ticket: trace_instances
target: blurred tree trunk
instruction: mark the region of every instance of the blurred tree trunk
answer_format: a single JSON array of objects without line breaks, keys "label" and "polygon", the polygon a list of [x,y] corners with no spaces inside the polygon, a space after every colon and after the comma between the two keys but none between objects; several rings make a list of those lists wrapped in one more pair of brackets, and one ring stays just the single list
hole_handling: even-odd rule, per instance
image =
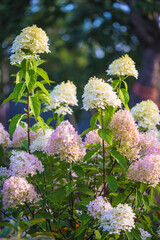
[{"label": "blurred tree trunk", "polygon": [[133,87],[131,98],[131,104],[132,106],[139,102],[143,100],[150,99],[152,100],[160,106],[159,102],[160,82],[160,30],[159,25],[158,14],[155,12],[152,16],[148,14],[148,16],[143,13],[143,15],[139,9],[134,10],[134,2],[131,0],[127,0],[131,10],[130,15],[130,23],[134,33],[138,38],[140,42],[143,49],[143,55],[141,68],[138,81]]}]

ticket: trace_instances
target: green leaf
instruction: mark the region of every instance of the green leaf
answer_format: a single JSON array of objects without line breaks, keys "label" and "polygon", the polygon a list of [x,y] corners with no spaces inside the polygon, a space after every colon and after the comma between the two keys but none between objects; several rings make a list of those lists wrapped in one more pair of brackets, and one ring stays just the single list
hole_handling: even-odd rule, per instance
[{"label": "green leaf", "polygon": [[109,129],[99,129],[98,132],[99,136],[110,145],[112,141],[113,135],[112,131]]},{"label": "green leaf", "polygon": [[50,201],[54,203],[57,202],[58,202],[63,199],[66,195],[66,191],[65,187],[61,187],[61,188],[56,189],[53,194],[51,194],[47,195],[47,197]]},{"label": "green leaf", "polygon": [[[84,225],[82,225],[77,228],[75,232],[75,237],[77,237],[86,229],[88,224]],[[85,233],[84,232],[84,234],[85,234]]]},{"label": "green leaf", "polygon": [[7,227],[3,228],[0,232],[0,238],[7,238],[12,234],[13,230],[14,229],[10,227]]},{"label": "green leaf", "polygon": [[40,60],[36,61],[36,66],[38,66],[46,62],[45,60]]},{"label": "green leaf", "polygon": [[147,209],[149,206],[149,199],[147,195],[143,195],[142,199],[143,201],[145,211],[146,209],[147,211]]},{"label": "green leaf", "polygon": [[101,239],[101,240],[105,240],[107,236],[108,238],[109,234],[108,231],[104,231],[106,232],[103,232]]},{"label": "green leaf", "polygon": [[32,98],[30,95],[29,99],[30,107],[35,117],[36,120],[40,114],[41,105],[39,99],[36,97],[32,96]]},{"label": "green leaf", "polygon": [[127,230],[125,232],[128,239],[129,240],[133,240],[133,238],[132,233]]},{"label": "green leaf", "polygon": [[136,193],[136,207],[140,207],[142,204],[142,194],[137,188]]},{"label": "green leaf", "polygon": [[118,185],[117,181],[113,175],[110,175],[106,177],[106,180],[108,184],[110,189],[111,189],[112,192],[116,192],[117,191]]},{"label": "green leaf", "polygon": [[19,101],[24,92],[26,85],[24,82],[20,82],[22,83],[19,83],[14,87],[13,94],[14,99],[16,103]]},{"label": "green leaf", "polygon": [[99,231],[97,230],[94,231],[95,235],[95,239],[97,240],[101,240],[101,235]]},{"label": "green leaf", "polygon": [[141,234],[139,230],[138,229],[134,229],[134,227],[131,232],[133,237],[135,238],[133,239],[140,240],[141,238]]},{"label": "green leaf", "polygon": [[36,84],[39,88],[41,88],[42,91],[47,95],[50,100],[51,100],[50,96],[47,90],[44,86],[44,85],[37,81]]},{"label": "green leaf", "polygon": [[76,164],[74,167],[73,165],[73,170],[78,176],[83,177],[84,177],[84,172],[82,167],[78,165],[78,167]]},{"label": "green leaf", "polygon": [[35,85],[36,81],[36,75],[34,70],[32,69],[28,71],[29,76],[28,89],[30,93],[33,89]]},{"label": "green leaf", "polygon": [[34,94],[34,97],[38,97],[38,99],[42,101],[43,104],[44,102],[48,104],[49,106],[50,104],[50,98],[47,96],[45,96],[47,95],[42,92],[38,91]]},{"label": "green leaf", "polygon": [[79,204],[79,206],[85,206],[89,204],[89,202],[94,200],[96,198],[92,197],[87,197],[89,198],[84,198]]},{"label": "green leaf", "polygon": [[87,129],[80,134],[81,137],[88,133],[89,132],[93,130],[92,128],[89,128]]},{"label": "green leaf", "polygon": [[31,225],[32,226],[36,224],[41,222],[45,222],[46,220],[43,218],[37,218],[39,219],[34,219],[29,221]]},{"label": "green leaf", "polygon": [[28,67],[28,62],[25,58],[21,63],[21,67],[24,73],[27,71]]},{"label": "green leaf", "polygon": [[127,90],[123,88],[119,90],[119,97],[124,105],[126,106],[128,104],[129,100],[129,95],[127,91],[125,91]]},{"label": "green leaf", "polygon": [[38,116],[37,119],[39,122],[43,131],[45,131],[46,127],[45,128],[45,123],[42,117]]},{"label": "green leaf", "polygon": [[29,86],[30,79],[29,72],[27,70],[25,73],[25,79],[27,87]]},{"label": "green leaf", "polygon": [[125,89],[128,93],[128,87],[127,83],[123,80],[123,82],[125,86]]},{"label": "green leaf", "polygon": [[94,129],[96,123],[99,115],[99,112],[98,112],[94,114],[90,120],[90,123],[91,129]]},{"label": "green leaf", "polygon": [[37,68],[37,72],[49,85],[50,83],[50,81],[48,76],[46,72],[41,68]]},{"label": "green leaf", "polygon": [[86,161],[92,158],[99,150],[100,149],[95,148],[97,149],[95,149],[88,151],[84,157],[84,161]]},{"label": "green leaf", "polygon": [[158,195],[160,194],[160,184],[159,186],[157,183],[156,188]]},{"label": "green leaf", "polygon": [[65,187],[66,191],[66,195],[69,196],[71,193],[72,192],[74,191],[74,188],[76,184],[75,182],[70,182],[72,183],[67,183]]},{"label": "green leaf", "polygon": [[9,132],[11,137],[12,137],[20,121],[24,115],[20,114],[18,114],[12,118],[9,126]]},{"label": "green leaf", "polygon": [[21,68],[21,70],[17,72],[16,77],[16,84],[20,83],[22,79],[24,76],[24,72],[22,70]]},{"label": "green leaf", "polygon": [[28,149],[28,140],[24,140],[23,142],[22,140],[22,145],[27,151]]},{"label": "green leaf", "polygon": [[121,82],[118,80],[113,80],[111,85],[113,88],[113,90],[115,90],[119,84]]},{"label": "green leaf", "polygon": [[94,194],[93,190],[90,189],[85,185],[80,184],[82,185],[77,185],[77,191],[78,191],[87,195],[94,195]]},{"label": "green leaf", "polygon": [[118,151],[114,150],[113,150],[109,153],[111,153],[112,157],[116,159],[116,160],[122,168],[126,170],[127,168],[127,164],[126,160],[123,155],[121,155]]},{"label": "green leaf", "polygon": [[8,98],[4,100],[2,104],[3,104],[13,99],[13,91],[8,97]]},{"label": "green leaf", "polygon": [[118,196],[113,199],[112,206],[114,207],[118,205],[120,203],[124,203],[124,202],[126,198],[126,196],[125,195],[120,193]]}]

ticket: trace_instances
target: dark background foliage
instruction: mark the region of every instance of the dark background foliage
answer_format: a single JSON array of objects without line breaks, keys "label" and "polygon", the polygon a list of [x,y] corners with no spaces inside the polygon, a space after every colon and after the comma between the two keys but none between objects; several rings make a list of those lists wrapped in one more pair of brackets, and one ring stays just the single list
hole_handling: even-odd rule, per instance
[{"label": "dark background foliage", "polygon": [[[105,71],[110,63],[116,58],[126,53],[136,62],[136,67],[140,72],[138,83],[131,95],[131,105],[140,100],[149,98],[157,102],[159,101],[158,89],[159,85],[160,61],[160,21],[159,17],[160,9],[160,1],[152,0],[129,0],[125,1],[105,0],[49,0],[33,0],[29,1],[9,0],[1,0],[0,3],[0,57],[0,101],[2,102],[12,89],[14,78],[9,75],[16,72],[16,68],[9,65],[9,60],[11,45],[16,35],[25,27],[35,24],[45,30],[49,36],[51,53],[47,55],[41,56],[48,61],[44,66],[49,75],[51,80],[54,80],[56,84],[69,79],[75,83],[78,89],[78,96],[81,108],[81,97],[84,86],[90,77],[94,75],[106,79],[108,78]],[[7,108],[11,116],[15,113],[13,104],[7,105],[1,106],[1,121],[5,122]],[[135,80],[131,78],[128,81],[131,92]],[[76,114],[77,119],[80,117]],[[17,112],[21,106],[19,106]]]}]

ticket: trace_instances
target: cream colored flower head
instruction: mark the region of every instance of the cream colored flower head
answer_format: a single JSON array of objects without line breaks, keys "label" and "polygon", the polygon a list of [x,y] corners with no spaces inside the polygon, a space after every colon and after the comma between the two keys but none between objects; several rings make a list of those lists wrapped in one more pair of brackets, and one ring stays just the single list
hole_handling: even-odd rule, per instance
[{"label": "cream colored flower head", "polygon": [[[46,52],[46,53],[50,52],[49,47],[48,40],[49,40],[45,32],[40,28],[39,28],[35,25],[31,26],[33,27],[28,27],[23,29],[21,33],[17,36],[13,42],[13,43],[11,51],[13,53],[10,58],[11,62],[11,64],[19,63],[25,58],[30,58],[34,56],[36,58],[39,56],[36,54],[40,54]],[[29,50],[30,54],[26,54],[22,51],[24,50]]]},{"label": "cream colored flower head", "polygon": [[69,107],[72,106],[78,105],[78,101],[76,96],[77,90],[76,86],[72,82],[68,80],[66,83],[64,82],[54,87],[53,91],[50,93],[51,101],[51,105],[47,105],[46,108],[46,110],[53,110],[59,115],[73,114],[72,113],[72,109]]},{"label": "cream colored flower head", "polygon": [[106,71],[108,75],[112,75],[125,76],[134,76],[137,80],[138,76],[138,71],[136,70],[134,61],[126,54],[120,58],[117,59],[112,62],[109,66],[108,70]]},{"label": "cream colored flower head", "polygon": [[102,79],[97,78],[95,77],[91,77],[86,85],[84,89],[84,92],[82,96],[83,100],[83,108],[87,111],[90,109],[95,109],[93,108],[100,109],[104,109],[108,107],[106,106],[112,106],[114,107],[121,106],[121,102],[111,86]]},{"label": "cream colored flower head", "polygon": [[156,125],[158,125],[160,121],[160,115],[158,107],[152,100],[145,100],[147,101],[143,101],[140,103],[136,104],[136,106],[131,109],[131,112],[135,120],[136,122],[137,120],[138,125],[141,127],[149,129],[155,129],[156,127]]}]

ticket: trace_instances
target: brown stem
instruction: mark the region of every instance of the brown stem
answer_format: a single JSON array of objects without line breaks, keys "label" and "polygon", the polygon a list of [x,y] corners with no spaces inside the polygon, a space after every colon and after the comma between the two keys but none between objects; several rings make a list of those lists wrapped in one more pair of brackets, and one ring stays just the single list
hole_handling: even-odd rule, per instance
[{"label": "brown stem", "polygon": [[[71,192],[70,199],[70,205],[71,211],[70,209],[71,219],[71,225],[72,227],[73,213],[73,208],[74,204],[73,197],[73,192]],[[72,163],[70,163],[69,170],[69,178],[71,184],[72,182]]]},{"label": "brown stem", "polygon": [[[45,209],[45,211],[49,213],[49,207],[48,207],[42,192],[41,191],[37,183],[34,178],[32,178],[34,183],[35,183],[36,186],[41,196],[43,201],[43,205]],[[52,232],[51,223],[50,225],[50,220],[48,219],[47,221],[51,232]]]},{"label": "brown stem", "polygon": [[[105,177],[106,173],[105,168],[105,148],[104,141],[102,138],[102,144],[103,158],[103,183],[104,187],[103,185],[104,191],[104,197],[106,194],[106,181]],[[102,131],[103,129],[103,118],[102,109],[101,111],[101,117]]]},{"label": "brown stem", "polygon": [[25,204],[32,216],[32,218],[34,218],[34,214],[31,210],[31,209],[27,203],[25,203]]},{"label": "brown stem", "polygon": [[30,96],[29,91],[28,89],[27,96],[27,108],[28,122],[28,151],[30,155],[30,111],[29,98],[29,94]]},{"label": "brown stem", "polygon": [[136,187],[137,186],[135,186],[130,193],[130,195],[129,193],[124,202],[125,203],[126,203],[131,194],[135,191]]}]

